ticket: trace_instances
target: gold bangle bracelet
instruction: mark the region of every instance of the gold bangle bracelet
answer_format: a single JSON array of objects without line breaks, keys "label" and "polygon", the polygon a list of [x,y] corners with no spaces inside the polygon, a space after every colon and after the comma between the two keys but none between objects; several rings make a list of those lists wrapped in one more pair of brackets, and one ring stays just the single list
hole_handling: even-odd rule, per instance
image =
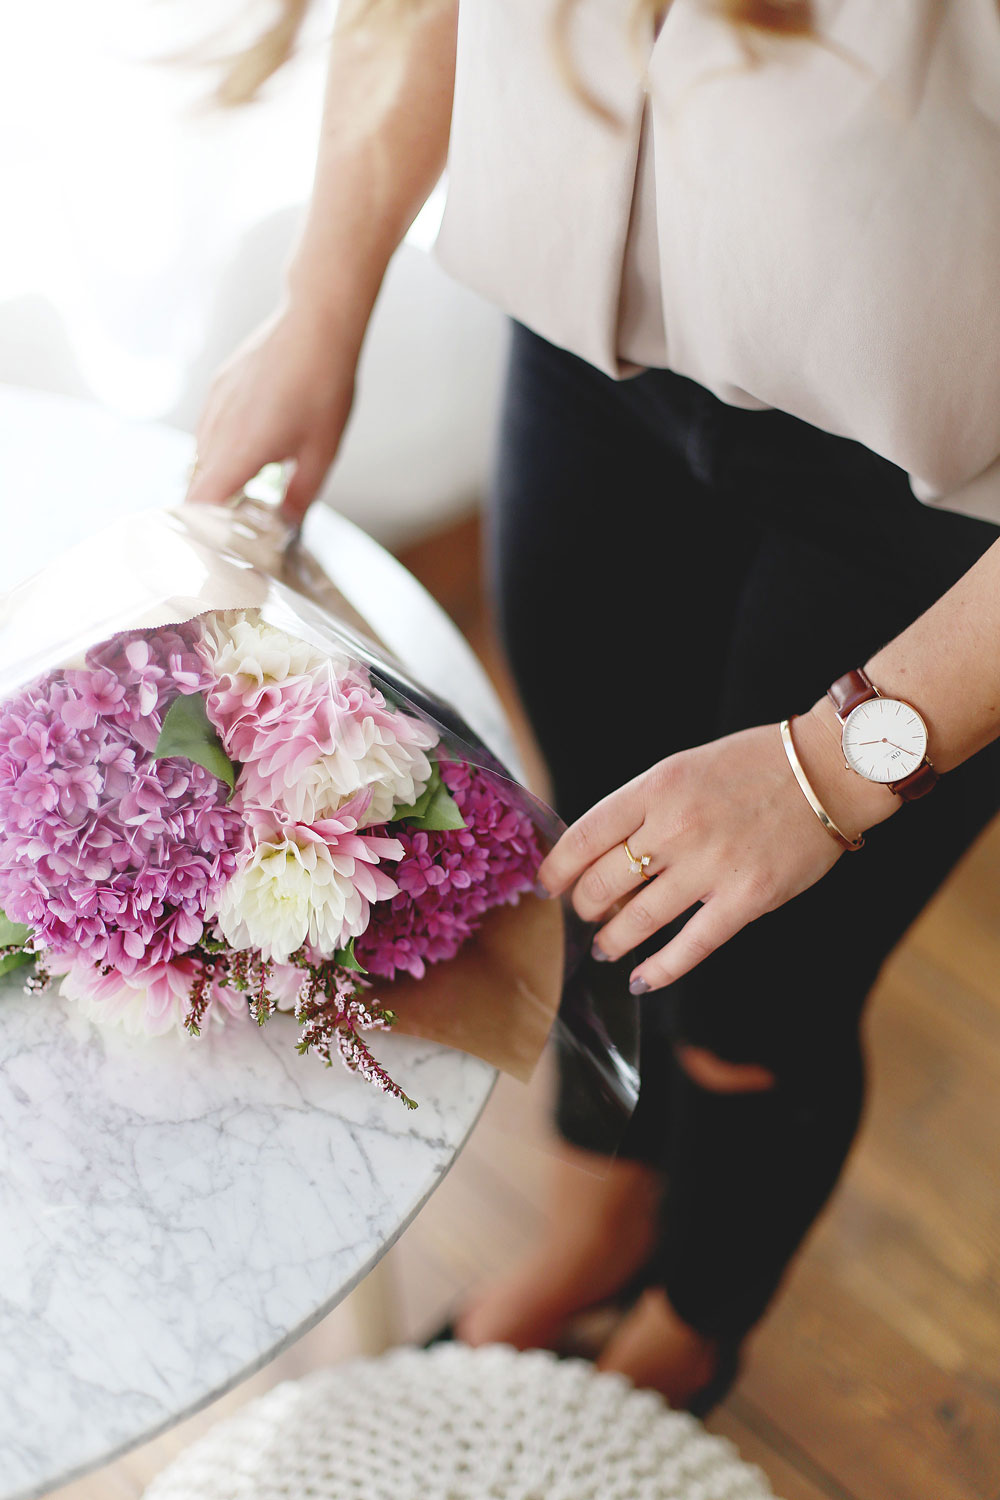
[{"label": "gold bangle bracelet", "polygon": [[863,847],[864,840],[863,834],[854,840],[847,837],[834,822],[818,799],[807,777],[799,759],[792,737],[791,728],[791,719],[785,719],[779,724],[783,747],[790,766],[801,791],[823,827],[845,850],[854,852]]}]

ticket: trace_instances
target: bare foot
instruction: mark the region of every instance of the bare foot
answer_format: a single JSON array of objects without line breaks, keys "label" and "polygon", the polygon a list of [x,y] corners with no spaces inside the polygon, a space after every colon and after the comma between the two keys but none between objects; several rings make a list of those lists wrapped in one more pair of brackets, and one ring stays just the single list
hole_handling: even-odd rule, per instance
[{"label": "bare foot", "polygon": [[521,1348],[555,1348],[565,1327],[575,1315],[611,1298],[646,1261],[657,1238],[657,1215],[662,1186],[660,1175],[650,1167],[631,1161],[606,1159],[561,1143],[554,1157],[548,1195],[549,1221],[539,1244],[513,1269],[480,1292],[457,1323],[458,1337],[473,1345],[500,1341]]},{"label": "bare foot", "polygon": [[658,1390],[673,1407],[682,1408],[704,1387],[714,1374],[717,1362],[717,1344],[682,1321],[672,1307],[662,1289],[652,1288],[645,1292],[633,1310],[623,1319],[597,1361],[598,1368],[624,1374],[638,1387]]}]

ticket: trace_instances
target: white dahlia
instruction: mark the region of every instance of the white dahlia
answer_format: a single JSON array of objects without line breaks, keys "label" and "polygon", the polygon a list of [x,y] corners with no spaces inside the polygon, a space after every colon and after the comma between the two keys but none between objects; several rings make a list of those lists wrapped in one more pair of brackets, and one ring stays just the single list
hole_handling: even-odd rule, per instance
[{"label": "white dahlia", "polygon": [[217,685],[215,692],[223,712],[255,706],[270,689],[286,687],[290,682],[332,672],[337,675],[349,669],[349,659],[342,653],[324,654],[311,645],[263,621],[253,612],[227,612],[208,616],[204,621],[204,642]]},{"label": "white dahlia", "polygon": [[393,879],[377,867],[382,858],[401,860],[404,851],[400,841],[356,833],[365,798],[358,798],[333,817],[308,826],[283,822],[261,811],[249,814],[249,841],[236,873],[207,912],[209,920],[214,917],[225,941],[235,949],[258,949],[265,958],[284,964],[304,943],[328,958],[367,928],[371,903],[391,897],[399,890]]}]

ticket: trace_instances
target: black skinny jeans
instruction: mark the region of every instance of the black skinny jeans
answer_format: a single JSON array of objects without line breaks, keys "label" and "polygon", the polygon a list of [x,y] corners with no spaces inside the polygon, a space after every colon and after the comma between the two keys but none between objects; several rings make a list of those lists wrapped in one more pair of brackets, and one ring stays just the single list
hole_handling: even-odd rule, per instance
[{"label": "black skinny jeans", "polygon": [[[558,810],[568,821],[668,753],[808,709],[834,678],[863,662],[947,590],[1000,535],[994,525],[920,504],[901,470],[852,441],[831,436],[783,413],[732,408],[692,381],[658,369],[618,383],[515,323],[494,484],[493,539],[500,621],[509,659],[552,775]],[[863,852],[843,856],[820,884],[752,924],[688,976],[641,1001],[641,1094],[622,1152],[660,1168],[665,1180],[661,1237],[644,1279],[664,1287],[679,1315],[707,1335],[737,1339],[761,1316],[795,1251],[837,1180],[859,1123],[865,1085],[859,1023],[866,997],[886,956],[1000,804],[999,741],[870,834]],[[678,1042],[702,1046],[726,1061],[762,1063],[777,1079],[767,1092],[724,1094],[697,1085],[675,1059]],[[567,1064],[557,1120],[564,1136],[584,1148],[596,1145]],[[579,982],[626,988],[635,954],[620,964],[587,964]]]}]

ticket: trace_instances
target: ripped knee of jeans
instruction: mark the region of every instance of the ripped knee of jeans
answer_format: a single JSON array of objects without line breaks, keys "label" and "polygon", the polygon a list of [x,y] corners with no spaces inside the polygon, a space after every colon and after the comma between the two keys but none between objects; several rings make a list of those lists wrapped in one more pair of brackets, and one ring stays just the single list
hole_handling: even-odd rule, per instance
[{"label": "ripped knee of jeans", "polygon": [[769,1069],[757,1063],[736,1063],[725,1061],[707,1049],[687,1043],[677,1043],[674,1050],[679,1064],[686,1074],[698,1085],[708,1091],[723,1094],[753,1093],[771,1090],[776,1086],[776,1075]]}]

